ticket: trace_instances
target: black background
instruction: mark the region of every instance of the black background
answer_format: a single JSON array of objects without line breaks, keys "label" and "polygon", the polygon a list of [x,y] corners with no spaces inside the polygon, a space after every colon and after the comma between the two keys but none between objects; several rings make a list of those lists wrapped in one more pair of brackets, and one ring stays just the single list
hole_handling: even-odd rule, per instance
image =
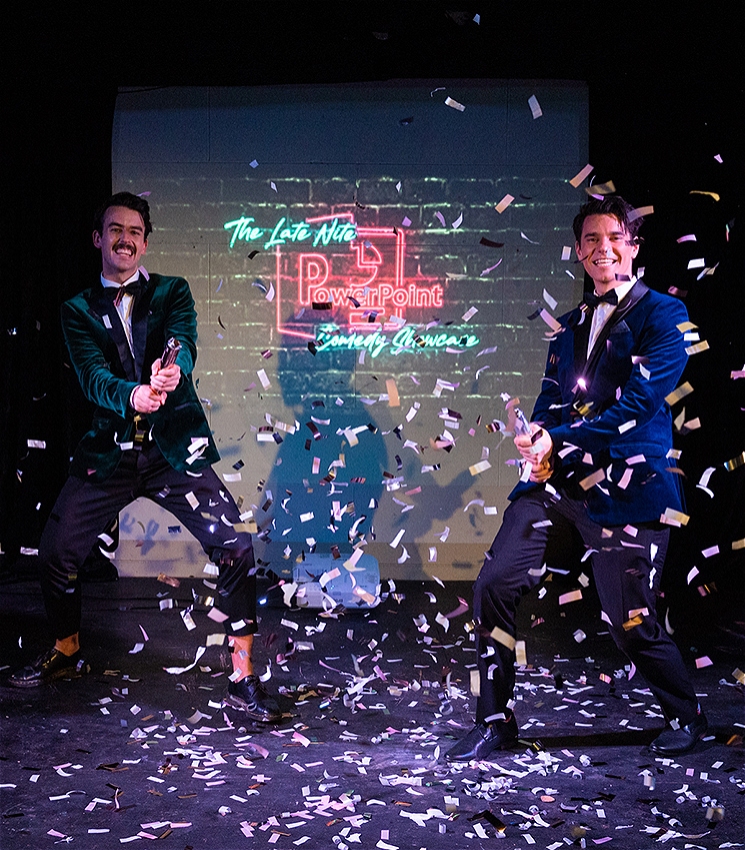
[{"label": "black background", "polygon": [[[700,416],[703,428],[681,438],[691,524],[674,538],[675,579],[668,579],[668,595],[678,596],[699,622],[742,617],[743,550],[732,552],[731,540],[745,538],[745,467],[724,475],[721,464],[745,450],[745,381],[731,381],[729,372],[745,365],[745,297],[741,262],[743,178],[742,14],[737,4],[712,2],[685,9],[682,4],[490,2],[283,3],[222,1],[191,5],[170,3],[117,5],[91,3],[6,6],[1,63],[3,198],[0,229],[0,545],[0,576],[13,577],[29,566],[18,554],[20,545],[35,546],[50,505],[66,474],[68,456],[89,420],[89,411],[66,366],[58,319],[59,304],[82,288],[79,282],[100,269],[90,241],[92,211],[111,190],[111,127],[118,86],[326,84],[394,79],[582,79],[589,85],[590,155],[598,183],[612,178],[618,191],[637,206],[653,204],[656,212],[644,226],[646,278],[687,290],[686,306],[712,350],[693,358],[686,376],[695,387],[685,418]],[[718,270],[698,283],[686,268],[688,259],[701,256]],[[684,576],[695,563],[704,577],[709,595],[686,588]],[[712,478],[713,500],[694,485],[709,465],[719,469]],[[26,439],[46,438],[47,451],[28,453]],[[707,561],[699,551],[718,543],[723,554]],[[680,246],[676,238],[694,232],[699,241]],[[718,193],[718,201],[691,190]]]}]

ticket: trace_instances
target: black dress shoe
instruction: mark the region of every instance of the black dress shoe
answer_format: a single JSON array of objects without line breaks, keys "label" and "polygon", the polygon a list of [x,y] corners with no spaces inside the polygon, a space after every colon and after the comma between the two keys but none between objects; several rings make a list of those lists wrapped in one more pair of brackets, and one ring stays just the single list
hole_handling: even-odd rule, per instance
[{"label": "black dress shoe", "polygon": [[25,688],[36,687],[54,680],[64,678],[78,678],[90,671],[90,666],[82,657],[80,649],[70,657],[64,654],[54,647],[41,655],[31,664],[12,674],[9,678],[9,684],[15,687]]},{"label": "black dress shoe", "polygon": [[277,703],[273,697],[269,695],[257,676],[250,675],[237,682],[231,682],[228,687],[228,693],[223,704],[237,709],[245,713],[253,720],[265,723],[275,723],[281,719],[282,714]]},{"label": "black dress shoe", "polygon": [[493,722],[489,724],[477,723],[464,739],[457,743],[445,753],[445,758],[448,762],[478,760],[486,759],[493,751],[506,747],[518,740],[518,729],[514,713],[506,720]]},{"label": "black dress shoe", "polygon": [[696,718],[685,726],[674,729],[668,726],[650,745],[650,749],[662,755],[677,755],[685,753],[693,749],[696,744],[706,733],[708,726],[707,720],[704,714],[700,709]]}]

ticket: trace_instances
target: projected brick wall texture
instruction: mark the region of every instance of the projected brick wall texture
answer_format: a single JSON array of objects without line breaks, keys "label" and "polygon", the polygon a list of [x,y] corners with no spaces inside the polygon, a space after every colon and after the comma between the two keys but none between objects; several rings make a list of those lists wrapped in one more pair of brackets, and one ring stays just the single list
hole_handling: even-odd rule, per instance
[{"label": "projected brick wall texture", "polygon": [[[216,469],[256,525],[257,553],[278,572],[289,571],[295,559],[314,548],[347,554],[364,539],[387,577],[472,578],[493,538],[517,472],[506,462],[517,455],[497,422],[506,420],[503,396],[519,396],[528,413],[539,387],[546,353],[546,316],[558,316],[577,302],[582,280],[565,249],[572,245],[570,224],[585,193],[568,182],[586,162],[586,92],[575,84],[452,84],[467,105],[463,113],[448,107],[427,85],[404,87],[296,90],[180,90],[122,94],[115,124],[114,189],[148,193],[155,228],[146,259],[148,269],[189,279],[199,316],[198,389],[223,458]],[[170,560],[172,571],[198,572],[204,557],[167,516],[139,503],[122,518],[124,571],[151,571]],[[149,567],[127,559],[127,544],[141,543],[142,527],[149,528]],[[544,110],[543,126],[533,117],[526,101],[535,92]]]}]

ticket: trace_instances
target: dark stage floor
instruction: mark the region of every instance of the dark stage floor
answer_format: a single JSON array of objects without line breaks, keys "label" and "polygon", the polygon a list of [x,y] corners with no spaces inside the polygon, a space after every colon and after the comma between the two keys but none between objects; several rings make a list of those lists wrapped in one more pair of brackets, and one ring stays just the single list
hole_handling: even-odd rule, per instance
[{"label": "dark stage floor", "polygon": [[[158,838],[171,848],[396,848],[577,847],[646,848],[720,848],[745,846],[744,693],[737,668],[745,668],[742,648],[715,634],[702,646],[683,648],[712,726],[709,736],[690,754],[666,761],[647,749],[663,722],[656,704],[638,675],[628,680],[623,660],[610,641],[591,598],[558,606],[559,585],[548,582],[544,598],[528,597],[521,611],[521,636],[526,639],[528,665],[519,670],[517,714],[524,740],[489,763],[449,768],[438,756],[471,725],[469,671],[475,663],[474,645],[464,627],[471,614],[436,619],[457,609],[460,595],[470,603],[470,584],[400,583],[377,609],[329,618],[307,610],[263,607],[257,657],[262,665],[271,660],[270,690],[280,691],[285,720],[274,729],[246,726],[239,713],[221,707],[228,659],[226,647],[206,644],[219,627],[195,607],[191,632],[180,615],[191,602],[191,581],[175,589],[151,579],[122,579],[118,583],[86,585],[83,635],[92,673],[79,681],[62,681],[38,691],[20,691],[6,686],[7,672],[49,643],[38,587],[30,581],[2,587],[0,797],[0,847],[35,850],[66,842],[80,848],[111,848]],[[194,669],[172,675],[163,668],[192,664],[199,646],[208,646]],[[160,609],[160,597],[178,599],[178,607]]]}]

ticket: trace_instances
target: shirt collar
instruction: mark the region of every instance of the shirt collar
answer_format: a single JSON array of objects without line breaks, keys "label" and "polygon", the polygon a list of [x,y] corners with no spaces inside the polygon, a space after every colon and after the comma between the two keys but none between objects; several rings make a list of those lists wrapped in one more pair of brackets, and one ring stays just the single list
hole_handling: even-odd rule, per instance
[{"label": "shirt collar", "polygon": [[630,291],[636,282],[637,278],[634,274],[629,281],[625,281],[614,288],[619,304],[623,300]]},{"label": "shirt collar", "polygon": [[125,285],[133,282],[138,279],[139,275],[139,270],[137,270],[131,277],[124,282],[124,284],[119,284],[118,282],[112,281],[104,277],[103,272],[100,277],[101,281],[104,288],[109,288],[114,287],[118,288],[122,285]]}]

